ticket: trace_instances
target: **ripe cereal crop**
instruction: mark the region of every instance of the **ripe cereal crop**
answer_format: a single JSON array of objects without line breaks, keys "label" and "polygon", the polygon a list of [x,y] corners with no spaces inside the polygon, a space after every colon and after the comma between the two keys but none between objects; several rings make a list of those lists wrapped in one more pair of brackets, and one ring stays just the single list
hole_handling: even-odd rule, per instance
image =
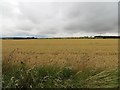
[{"label": "ripe cereal crop", "polygon": [[[2,85],[5,87],[32,87],[46,87],[50,88],[57,87],[64,87],[62,88],[71,87],[89,87],[87,88],[94,87],[116,87],[118,86],[117,79],[118,79],[117,75],[118,71],[117,72],[118,64],[118,54],[119,56],[118,47],[118,40],[116,39],[50,39],[38,39],[34,40],[30,39],[32,40],[2,40],[2,58],[3,66],[2,64],[3,70],[3,74],[4,80],[7,80],[4,78],[11,79],[12,79],[14,83],[8,81],[3,81],[6,83]],[[35,71],[35,68],[40,68],[47,67],[56,68],[55,73],[49,70],[46,68],[43,70],[47,70],[51,72],[49,73],[54,73],[53,75],[54,75],[61,70],[63,72],[68,73],[63,77],[67,77],[67,78],[63,85],[63,83],[58,83],[59,82],[63,82],[56,78],[57,81],[52,80],[54,79],[49,79],[54,82],[54,84],[50,84],[52,83],[47,79],[51,77],[45,75],[44,78],[47,80],[50,82],[44,83],[41,83],[44,85],[40,85],[40,81],[38,81],[38,86],[37,85],[35,86],[33,81],[30,81],[33,83],[28,83],[28,85],[23,85],[19,83],[21,82],[18,78],[18,83],[16,84],[14,79],[21,76],[18,75],[13,78],[15,76],[11,74],[10,73],[11,72],[13,73],[19,70],[14,69],[16,70],[13,72],[11,70],[16,67],[21,67],[22,64],[22,69],[24,65],[25,66],[25,70],[31,71],[29,72],[32,73]],[[5,76],[5,73],[9,73],[11,76],[12,77]],[[75,82],[76,80],[80,80],[79,83]],[[30,74],[29,78],[33,78]],[[23,74],[24,77],[28,74]],[[86,74],[86,77],[83,77],[84,74]],[[103,79],[99,78],[103,76]],[[83,79],[84,83],[80,83],[82,82]],[[68,74],[72,75],[71,76],[67,75]],[[97,82],[97,79],[101,79],[99,80]],[[23,78],[20,80],[25,79],[25,78]],[[112,82],[112,78],[114,79]],[[56,81],[57,84],[58,85],[55,84]],[[111,76],[107,75],[110,74]],[[113,74],[110,73],[113,72]],[[39,76],[38,79],[40,79]],[[40,70],[36,71],[37,72]],[[23,73],[22,71],[21,74]],[[111,80],[110,82],[108,81]]]}]

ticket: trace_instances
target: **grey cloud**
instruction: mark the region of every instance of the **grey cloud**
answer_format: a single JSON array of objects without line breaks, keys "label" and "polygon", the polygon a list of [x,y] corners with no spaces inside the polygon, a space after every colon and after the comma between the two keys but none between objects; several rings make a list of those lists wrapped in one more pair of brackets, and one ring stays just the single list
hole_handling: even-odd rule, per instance
[{"label": "grey cloud", "polygon": [[22,3],[15,2],[18,4],[10,3],[6,3],[2,5],[3,9],[2,10],[4,11],[3,16],[4,21],[3,24],[3,35],[7,35],[12,34],[10,30],[14,31],[13,35],[33,35],[40,36],[38,35],[47,36],[52,36],[50,37],[57,36],[72,36],[76,35],[79,36],[79,33],[83,33],[87,35],[93,35],[101,33],[106,34],[113,33],[117,33],[118,32],[117,27],[118,18],[117,3],[109,2],[110,3],[105,2],[97,3],[93,2],[88,3],[78,2],[61,2],[57,3],[53,2],[49,2],[45,3],[41,2],[20,2]]},{"label": "grey cloud", "polygon": [[49,3],[51,2],[47,3],[43,3],[37,2],[39,3],[33,2],[31,3],[23,3],[19,4],[19,7],[22,13],[24,13],[24,16],[32,21],[37,24],[38,24],[45,21],[50,19],[54,19],[57,15],[59,12],[59,6],[56,5],[56,3]]},{"label": "grey cloud", "polygon": [[16,22],[16,28],[24,31],[29,31],[37,27],[36,26],[34,23],[27,19],[23,20],[18,21],[20,22]]},{"label": "grey cloud", "polygon": [[[81,3],[79,4],[83,4],[83,5],[79,5],[79,8],[75,11],[77,12],[77,16],[76,17],[75,13],[70,13],[70,15],[72,14],[73,19],[70,24],[70,21],[69,23],[66,27],[65,25],[65,30],[73,32],[77,32],[82,31],[89,33],[90,32],[101,33],[99,32],[104,33],[113,31],[111,32],[117,32],[117,18],[118,20],[117,15],[117,4],[113,3]],[[79,9],[80,8],[83,7],[82,9]],[[84,7],[82,6],[84,5]]]}]

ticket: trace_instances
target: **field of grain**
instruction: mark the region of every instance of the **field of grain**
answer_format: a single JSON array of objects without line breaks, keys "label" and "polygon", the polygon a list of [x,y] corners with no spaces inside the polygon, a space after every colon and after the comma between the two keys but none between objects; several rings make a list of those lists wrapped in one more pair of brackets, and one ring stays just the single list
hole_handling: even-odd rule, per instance
[{"label": "field of grain", "polygon": [[[107,70],[108,72],[111,70],[117,70],[118,66],[118,40],[116,39],[38,39],[34,40],[2,40],[2,52],[3,66],[2,64],[3,69],[3,73],[8,71],[12,66],[17,65],[23,64],[27,66],[29,69],[37,67],[44,67],[44,66],[60,68],[66,67],[71,69],[75,71],[76,73],[75,75],[80,72],[82,72],[85,70]],[[93,79],[97,78],[93,76],[93,77],[90,77],[87,79],[85,79],[89,81],[87,83],[91,82],[91,79],[94,78]],[[86,85],[90,87],[90,86],[94,87],[90,84]],[[101,71],[104,73],[107,73],[103,71]],[[100,75],[97,72],[98,76]],[[102,74],[101,72],[100,76]]]}]

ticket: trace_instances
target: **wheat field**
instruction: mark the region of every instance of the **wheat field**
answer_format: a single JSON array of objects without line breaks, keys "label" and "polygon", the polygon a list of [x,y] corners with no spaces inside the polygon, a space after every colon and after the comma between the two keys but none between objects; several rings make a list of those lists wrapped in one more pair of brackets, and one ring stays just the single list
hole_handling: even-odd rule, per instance
[{"label": "wheat field", "polygon": [[[3,72],[7,71],[9,68],[15,65],[24,64],[28,67],[31,68],[47,66],[57,67],[61,68],[63,67],[67,67],[71,68],[77,72],[77,73],[88,69],[92,69],[97,70],[97,69],[106,70],[110,70],[117,69],[118,67],[118,54],[119,56],[118,49],[118,40],[116,39],[37,39],[33,40],[2,40],[2,50],[3,68]],[[87,86],[92,86],[91,84]]]},{"label": "wheat field", "polygon": [[4,40],[2,41],[3,47],[3,51],[2,49],[3,55],[3,62],[7,63],[11,62],[14,64],[18,64],[22,62],[27,64],[28,66],[33,67],[31,66],[47,65],[51,65],[62,66],[66,66],[66,65],[78,70],[83,70],[81,69],[89,67],[98,68],[113,68],[117,67],[118,63],[118,40],[110,39],[84,39],[68,40],[70,39],[62,40],[48,40],[50,39],[44,40],[44,39],[42,40]]}]

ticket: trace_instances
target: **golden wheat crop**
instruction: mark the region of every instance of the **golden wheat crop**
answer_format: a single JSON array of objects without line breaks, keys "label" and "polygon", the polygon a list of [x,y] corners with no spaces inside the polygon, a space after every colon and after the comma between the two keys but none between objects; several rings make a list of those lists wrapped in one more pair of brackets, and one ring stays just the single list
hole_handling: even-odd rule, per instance
[{"label": "golden wheat crop", "polygon": [[107,68],[105,69],[112,68],[117,68],[118,64],[118,40],[116,39],[38,39],[34,40],[2,40],[2,55],[3,63],[4,67],[9,68],[9,64],[13,65],[14,64],[19,64],[24,63],[28,66],[30,67],[39,66],[49,65],[61,67],[67,66],[72,68],[76,70],[82,70],[86,68]]}]

